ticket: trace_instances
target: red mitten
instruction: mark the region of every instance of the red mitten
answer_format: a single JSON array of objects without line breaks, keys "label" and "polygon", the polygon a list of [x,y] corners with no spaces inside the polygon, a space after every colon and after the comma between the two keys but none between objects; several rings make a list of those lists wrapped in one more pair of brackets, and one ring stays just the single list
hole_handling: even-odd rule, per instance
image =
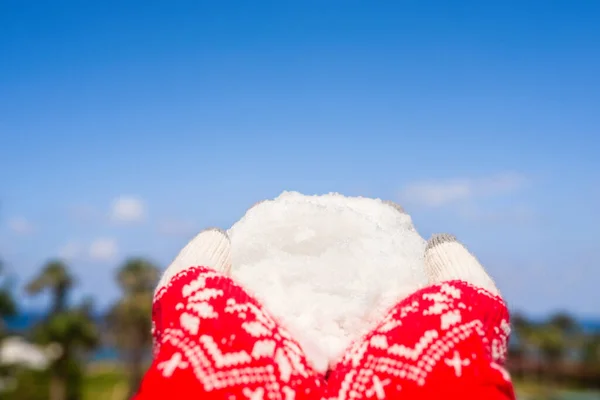
[{"label": "red mitten", "polygon": [[436,399],[440,398],[459,399],[495,399],[481,395],[498,390],[504,395],[498,399],[509,399],[514,397],[508,375],[501,366],[505,352],[508,333],[508,313],[502,300],[488,292],[461,281],[451,281],[425,288],[413,294],[392,308],[383,321],[360,341],[356,342],[336,367],[329,380],[329,393],[332,398],[345,399]]},{"label": "red mitten", "polygon": [[[321,399],[325,384],[324,380],[311,369],[298,343],[263,309],[258,301],[228,277],[210,268],[202,267],[182,268],[179,262],[178,271],[173,275],[173,267],[167,270],[168,278],[155,295],[153,313],[155,345],[153,362],[143,381],[135,400],[178,398],[220,399],[280,399],[284,400]],[[228,249],[229,241],[222,231],[220,241],[225,240]],[[208,242],[202,233],[194,240]],[[214,239],[216,230],[211,233]]]},{"label": "red mitten", "polygon": [[[508,312],[494,285],[478,262],[451,236],[438,236],[431,240],[426,251],[426,266],[431,282],[440,282],[418,291],[397,304],[374,330],[352,346],[334,370],[328,381],[328,397],[338,399],[403,399],[408,400],[441,399],[506,400],[515,398],[509,375],[502,366],[506,353],[510,329]],[[469,282],[476,282],[477,286],[455,277],[468,277]]]}]

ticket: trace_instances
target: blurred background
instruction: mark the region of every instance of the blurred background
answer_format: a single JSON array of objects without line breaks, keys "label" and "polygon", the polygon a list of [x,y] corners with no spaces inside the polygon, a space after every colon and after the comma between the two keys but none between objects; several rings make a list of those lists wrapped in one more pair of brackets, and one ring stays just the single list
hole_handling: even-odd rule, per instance
[{"label": "blurred background", "polygon": [[149,361],[151,295],[159,273],[193,234],[206,226],[230,227],[253,203],[291,189],[308,194],[335,192],[394,200],[405,207],[425,239],[435,232],[453,232],[475,252],[496,280],[513,313],[510,368],[521,399],[599,399],[600,379],[599,204],[600,200],[600,3],[595,1],[280,1],[164,1],[4,1],[0,1],[0,312],[0,399],[125,399],[134,390]]}]

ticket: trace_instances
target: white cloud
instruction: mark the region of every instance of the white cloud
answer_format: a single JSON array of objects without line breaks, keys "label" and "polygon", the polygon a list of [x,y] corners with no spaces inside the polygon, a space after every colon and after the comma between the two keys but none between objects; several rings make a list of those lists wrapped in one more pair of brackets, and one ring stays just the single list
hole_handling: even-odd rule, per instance
[{"label": "white cloud", "polygon": [[505,173],[485,178],[477,179],[471,179],[467,178],[446,180],[442,181],[432,181],[416,182],[405,187],[400,193],[401,201],[427,207],[440,207],[445,205],[458,203],[478,197],[488,197],[506,194],[513,192],[521,188],[526,181],[522,175],[513,173]]},{"label": "white cloud", "polygon": [[455,181],[433,182],[422,182],[410,184],[402,190],[401,195],[402,200],[411,203],[415,203],[431,207],[437,207],[448,203],[466,199],[472,196],[472,186],[470,182],[465,180],[453,180]]},{"label": "white cloud", "polygon": [[9,220],[8,223],[10,230],[14,233],[22,236],[29,235],[35,232],[35,228],[33,224],[26,219],[22,217],[16,217]]},{"label": "white cloud", "polygon": [[89,257],[94,260],[99,261],[108,261],[114,259],[118,252],[118,248],[116,240],[111,238],[99,238],[92,242],[89,249]]},{"label": "white cloud", "polygon": [[73,241],[69,241],[59,249],[58,254],[59,257],[67,261],[71,261],[79,257],[81,254],[82,249],[79,243]]},{"label": "white cloud", "polygon": [[110,214],[112,220],[118,222],[124,222],[129,223],[140,222],[144,220],[146,216],[146,208],[144,202],[139,198],[131,196],[121,196],[113,201]]}]

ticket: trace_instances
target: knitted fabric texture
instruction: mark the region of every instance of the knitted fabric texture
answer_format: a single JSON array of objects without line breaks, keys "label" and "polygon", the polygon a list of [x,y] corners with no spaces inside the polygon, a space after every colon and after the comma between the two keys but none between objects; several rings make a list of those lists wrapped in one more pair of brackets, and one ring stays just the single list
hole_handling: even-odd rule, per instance
[{"label": "knitted fabric texture", "polygon": [[153,315],[155,346],[155,358],[143,381],[135,400],[175,398],[180,399],[266,400],[337,399],[341,400],[382,399],[418,400],[429,399],[471,399],[510,400],[515,398],[509,376],[502,366],[506,354],[509,331],[508,312],[502,299],[485,290],[461,281],[451,281],[429,286],[400,301],[373,330],[351,346],[326,379],[311,368],[296,340],[266,312],[259,302],[229,278],[208,268],[194,267],[180,272],[165,286],[158,290],[154,300]]},{"label": "knitted fabric texture", "polygon": [[204,266],[186,269],[175,275],[167,285],[159,289],[154,297],[153,312],[154,358],[135,400],[176,398],[181,399],[290,399],[321,399],[325,384],[323,378],[316,374],[308,364],[298,343],[263,308],[254,298],[228,277]]},{"label": "knitted fabric texture", "polygon": [[489,292],[461,281],[449,281],[422,289],[402,301],[392,308],[377,327],[349,349],[328,380],[328,391],[330,399],[407,399],[412,400],[435,399],[515,399],[509,375],[502,367],[506,355],[509,330],[508,312],[503,301]]}]

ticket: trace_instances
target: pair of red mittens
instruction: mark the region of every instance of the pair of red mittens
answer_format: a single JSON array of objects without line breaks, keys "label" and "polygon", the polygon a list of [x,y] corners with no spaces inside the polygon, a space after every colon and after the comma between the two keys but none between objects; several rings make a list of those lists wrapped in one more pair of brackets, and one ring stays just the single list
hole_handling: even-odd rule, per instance
[{"label": "pair of red mittens", "polygon": [[[297,341],[264,308],[255,298],[225,274],[229,269],[229,241],[224,231],[210,230],[200,234],[186,247],[167,271],[155,295],[153,311],[155,345],[153,362],[144,379],[135,400],[162,399],[172,396],[177,399],[253,400],[354,399],[436,399],[445,398],[506,400],[515,398],[509,376],[502,367],[509,331],[508,312],[493,283],[474,258],[452,237],[444,235],[433,238],[425,251],[432,285],[416,292],[398,303],[372,331],[354,343],[326,378],[313,369]],[[468,277],[470,283],[459,278],[461,274]],[[212,267],[190,267],[190,265],[208,265]]]}]

